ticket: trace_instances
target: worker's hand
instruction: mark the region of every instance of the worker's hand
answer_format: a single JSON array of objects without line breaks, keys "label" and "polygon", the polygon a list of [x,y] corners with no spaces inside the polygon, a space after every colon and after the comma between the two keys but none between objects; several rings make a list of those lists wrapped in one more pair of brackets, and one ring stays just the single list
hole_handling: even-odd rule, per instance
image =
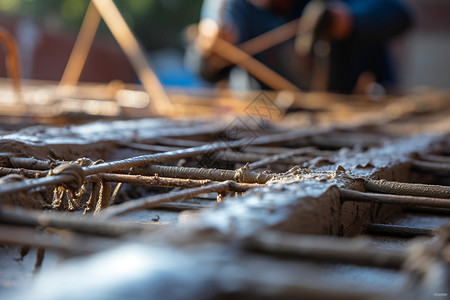
[{"label": "worker's hand", "polygon": [[296,45],[297,53],[302,56],[305,56],[310,54],[316,40],[341,40],[349,37],[353,30],[353,19],[350,8],[344,2],[338,1],[332,1],[331,3],[321,0],[313,0],[304,9],[300,22],[299,33],[296,39]]},{"label": "worker's hand", "polygon": [[232,44],[236,44],[237,40],[237,35],[235,30],[231,27],[224,26],[220,27],[215,21],[209,19],[201,20],[198,26],[198,32],[195,44],[196,49],[201,55],[207,64],[211,72],[215,72],[220,71],[223,67],[228,65],[228,61],[222,58],[223,57],[217,54],[221,50],[217,48],[216,44],[217,40],[221,39],[227,42]]},{"label": "worker's hand", "polygon": [[209,19],[205,19],[199,22],[198,29],[198,33],[196,41],[196,46],[198,51],[202,54],[206,56],[214,53],[216,51],[214,49],[217,39],[222,39],[232,44],[236,44],[237,38],[235,31],[229,26],[220,26],[213,20]]},{"label": "worker's hand", "polygon": [[353,18],[349,6],[345,3],[341,1],[333,1],[313,0],[306,6],[302,15],[302,26],[301,30],[309,30],[313,31],[316,38],[322,38],[336,40],[344,39],[350,36],[353,29]]},{"label": "worker's hand", "polygon": [[329,27],[324,29],[324,35],[332,40],[340,40],[348,38],[351,34],[353,30],[353,19],[351,11],[347,4],[343,2],[339,1],[333,1],[327,5],[327,10],[329,14],[330,21],[329,22]]}]

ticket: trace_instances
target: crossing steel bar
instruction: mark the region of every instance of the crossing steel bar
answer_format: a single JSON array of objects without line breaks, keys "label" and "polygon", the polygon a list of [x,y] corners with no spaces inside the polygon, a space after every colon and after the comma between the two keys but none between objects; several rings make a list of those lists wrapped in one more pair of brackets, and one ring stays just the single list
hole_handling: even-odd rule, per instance
[{"label": "crossing steel bar", "polygon": [[418,206],[440,208],[450,208],[450,199],[435,198],[423,197],[396,195],[389,194],[369,193],[360,192],[352,190],[345,189],[341,189],[340,192],[342,201],[368,202],[369,203],[380,203],[397,205],[414,206]]}]

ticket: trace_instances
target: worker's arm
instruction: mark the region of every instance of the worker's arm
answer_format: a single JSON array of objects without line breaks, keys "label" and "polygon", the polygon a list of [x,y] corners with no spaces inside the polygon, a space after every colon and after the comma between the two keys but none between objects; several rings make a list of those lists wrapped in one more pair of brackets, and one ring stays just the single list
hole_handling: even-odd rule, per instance
[{"label": "worker's arm", "polygon": [[254,15],[254,8],[249,2],[240,0],[208,0],[204,2],[204,11],[202,11],[202,20],[199,24],[198,29],[198,35],[195,44],[195,49],[199,56],[195,64],[194,68],[206,81],[216,82],[227,77],[230,69],[229,63],[216,53],[213,48],[215,38],[220,38],[234,45],[238,44],[248,39],[251,33],[248,15]]},{"label": "worker's arm", "polygon": [[228,76],[229,69],[222,66],[228,66],[227,61],[225,61],[221,56],[216,53],[216,39],[222,39],[232,44],[236,44],[237,40],[236,34],[233,27],[219,26],[214,20],[206,19],[200,22],[198,26],[198,35],[195,44],[196,52],[200,55],[197,68],[198,73],[207,81],[216,82]]},{"label": "worker's arm", "polygon": [[346,2],[351,12],[353,20],[353,25],[352,38],[363,43],[382,43],[394,36],[403,32],[411,26],[412,18],[408,9],[400,1],[394,0],[350,0]]}]

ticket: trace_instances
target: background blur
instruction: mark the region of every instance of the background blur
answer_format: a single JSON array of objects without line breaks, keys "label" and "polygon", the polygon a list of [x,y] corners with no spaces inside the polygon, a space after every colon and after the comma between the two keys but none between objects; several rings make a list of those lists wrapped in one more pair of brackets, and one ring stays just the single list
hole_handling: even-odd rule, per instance
[{"label": "background blur", "polygon": [[[89,0],[0,0],[0,24],[9,30],[18,40],[22,58],[23,77],[28,79],[59,80],[62,74],[88,5]],[[184,31],[188,25],[198,22],[202,0],[115,0],[116,4],[146,50],[159,77],[166,86],[204,86],[202,82],[183,67]],[[414,29],[404,36],[392,42],[392,48],[398,68],[401,85],[405,87],[428,86],[449,89],[450,85],[450,1],[446,0],[408,0],[416,20]],[[119,79],[125,82],[136,82],[135,75],[122,52],[104,24],[102,23],[80,81],[101,82],[108,82],[114,79]],[[4,59],[0,59],[0,76],[6,76]],[[4,57],[3,49],[0,57]]]}]

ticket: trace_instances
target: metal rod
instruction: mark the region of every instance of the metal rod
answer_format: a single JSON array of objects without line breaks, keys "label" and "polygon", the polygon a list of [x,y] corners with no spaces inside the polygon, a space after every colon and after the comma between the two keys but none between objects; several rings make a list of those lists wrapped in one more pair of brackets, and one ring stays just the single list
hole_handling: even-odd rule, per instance
[{"label": "metal rod", "polygon": [[391,194],[402,195],[418,196],[440,198],[450,198],[450,187],[446,186],[435,185],[419,184],[406,183],[390,181],[382,180],[367,180],[364,184],[365,189],[368,191]]},{"label": "metal rod", "polygon": [[245,168],[239,169],[236,171],[221,169],[196,168],[188,167],[159,166],[156,165],[152,165],[137,171],[139,174],[148,175],[152,175],[157,174],[164,177],[186,178],[191,179],[206,179],[216,181],[220,181],[233,180],[244,183],[258,183],[263,184],[273,178],[273,175],[254,172]]},{"label": "metal rod", "polygon": [[8,74],[11,78],[13,83],[14,90],[16,97],[16,104],[20,104],[22,102],[21,93],[21,89],[20,80],[21,74],[20,55],[18,46],[16,41],[12,35],[8,31],[1,27],[0,28],[0,42],[5,45],[6,53],[6,66]]},{"label": "metal rod", "polygon": [[287,153],[285,153],[274,155],[252,163],[247,166],[251,169],[255,169],[261,167],[268,166],[266,165],[270,164],[285,160],[294,157],[292,156],[301,155],[310,152],[310,148],[301,148],[299,149],[293,150]]},{"label": "metal rod", "polygon": [[[134,167],[139,167],[155,163],[160,163],[177,160],[224,149],[242,146],[243,142],[249,145],[258,145],[273,144],[300,139],[317,133],[301,131],[292,132],[277,134],[266,136],[258,137],[250,142],[246,139],[226,142],[217,142],[196,147],[160,153],[139,156],[131,158],[110,162],[103,163],[82,168],[85,176],[101,173],[105,173],[117,171]],[[73,181],[73,176],[61,174],[49,177],[27,180],[20,182],[3,186],[0,186],[0,195],[25,190],[31,188],[40,186],[61,184]]]},{"label": "metal rod", "polygon": [[223,160],[225,160],[231,162],[238,162],[242,163],[258,161],[268,156],[266,155],[258,154],[254,153],[250,153],[246,149],[246,152],[235,151],[231,151],[227,150],[229,151],[222,151],[218,152],[217,158]]},{"label": "metal rod", "polygon": [[[245,288],[244,296],[236,298],[255,299],[320,299],[349,300],[386,299],[394,298],[389,291],[370,291],[355,289],[350,289],[344,285],[332,284],[328,283],[325,285],[321,282],[320,277],[318,281],[309,280],[307,281],[301,280],[290,282],[275,280],[269,280],[262,275],[255,278],[257,276],[250,276],[244,279],[241,283]],[[299,278],[305,278],[302,276],[311,276],[311,274],[304,274],[300,273]]]},{"label": "metal rod", "polygon": [[[190,157],[216,150],[227,148],[234,144],[236,142],[225,143],[224,141],[203,146],[161,153],[140,156],[132,158],[85,167],[83,169],[85,175],[91,175],[104,172],[111,172],[146,165],[152,163],[170,161],[188,157]],[[27,190],[35,187],[51,185],[58,185],[73,181],[73,175],[68,175],[61,174],[48,177],[26,180],[6,185],[0,186],[0,195]]]},{"label": "metal rod", "polygon": [[433,236],[438,233],[438,229],[425,228],[421,228],[405,226],[388,224],[382,224],[370,223],[366,225],[366,233],[373,234],[385,235],[389,235],[409,238],[417,236]]},{"label": "metal rod", "polygon": [[439,155],[427,154],[423,154],[419,156],[420,160],[441,163],[450,164],[450,156]]},{"label": "metal rod", "polygon": [[70,182],[74,179],[72,175],[60,174],[62,175],[48,177],[44,177],[36,179],[32,179],[20,181],[0,186],[0,195],[3,195],[22,191],[26,191],[36,187],[47,186],[60,185],[65,183]]},{"label": "metal rod", "polygon": [[173,210],[177,211],[192,210],[198,210],[203,209],[216,207],[216,205],[210,205],[212,204],[207,205],[201,204],[185,203],[181,203],[177,202],[178,203],[167,203],[159,205],[157,209]]},{"label": "metal rod", "polygon": [[233,63],[245,69],[268,86],[276,90],[286,90],[300,92],[300,89],[292,83],[271,69],[252,57],[252,56],[243,51],[232,44],[220,38],[217,38],[214,44],[213,51]]},{"label": "metal rod", "polygon": [[162,204],[176,201],[194,197],[200,194],[226,192],[233,191],[244,192],[253,187],[248,185],[241,185],[233,181],[227,181],[221,183],[179,191],[166,194],[147,197],[141,199],[130,201],[117,205],[109,207],[98,214],[99,217],[110,218],[137,210],[154,208]]},{"label": "metal rod", "polygon": [[413,196],[395,195],[389,194],[366,193],[345,189],[341,189],[340,192],[342,201],[368,202],[371,203],[380,203],[397,205],[414,206],[432,207],[439,208],[450,208],[450,199],[434,198],[423,197]]},{"label": "metal rod", "polygon": [[98,219],[90,215],[81,216],[68,213],[47,212],[19,211],[9,210],[2,208],[0,211],[0,223],[5,224],[18,226],[37,227],[63,229],[85,234],[98,235],[103,236],[114,237],[158,229],[161,227],[156,227],[149,224],[144,225],[135,223],[125,222],[112,222]]},{"label": "metal rod", "polygon": [[[252,163],[257,161],[261,161],[267,159],[267,155],[251,153],[250,154],[247,148],[246,152],[230,151],[220,151],[217,156],[217,160],[223,160],[228,162],[241,163]],[[314,157],[293,157],[288,155],[287,158],[276,161],[279,164],[293,164],[295,165],[302,164],[308,161]],[[281,154],[276,154],[279,155]],[[268,164],[263,164],[266,165]]]},{"label": "metal rod", "polygon": [[[237,46],[238,48],[252,56],[286,41],[294,37],[299,33],[299,29],[300,19],[298,18],[260,35],[245,42]],[[225,63],[224,61],[223,65],[218,65],[217,68],[223,68],[229,65],[229,62]]]},{"label": "metal rod", "polygon": [[86,179],[87,182],[96,182],[102,178],[105,182],[115,182],[131,184],[156,186],[169,187],[188,188],[204,186],[210,184],[211,184],[211,180],[195,180],[189,179],[171,178],[167,178],[156,176],[129,175],[120,174],[101,173],[101,174],[88,176]]},{"label": "metal rod", "polygon": [[111,197],[109,205],[110,206],[114,204],[116,200],[123,185],[122,181],[121,183],[120,181],[116,186],[111,196]]},{"label": "metal rod", "polygon": [[[250,146],[246,148],[246,151],[257,154],[266,155],[274,155],[283,153],[287,152],[292,151],[292,148],[282,147],[273,147],[255,146]],[[313,147],[311,147],[311,150],[316,149]]]},{"label": "metal rod", "polygon": [[74,46],[61,79],[59,86],[59,90],[62,94],[73,93],[78,82],[85,64],[99,25],[101,19],[100,15],[95,7],[91,2],[88,7],[80,30]]},{"label": "metal rod", "polygon": [[302,139],[316,136],[330,132],[330,130],[325,128],[326,129],[304,130],[297,130],[280,133],[270,135],[260,136],[256,138],[249,144],[254,146],[259,145],[279,145],[283,144],[283,146],[287,146],[291,142],[295,143]]},{"label": "metal rod", "polygon": [[[121,174],[115,174],[104,173],[97,175],[92,175],[87,177],[85,181],[92,182],[96,182],[100,179],[102,179],[106,182],[118,182],[123,183],[145,185],[158,186],[169,187],[188,188],[205,186],[211,184],[216,183],[211,180],[207,179],[203,180],[187,179],[173,178],[165,178],[158,176],[127,175]],[[263,186],[262,184],[250,183],[240,183],[237,185],[233,185],[233,187],[240,186],[236,192],[241,191],[243,186],[245,190],[258,187]]]},{"label": "metal rod", "polygon": [[405,207],[402,211],[417,213],[429,214],[446,215],[450,215],[450,209],[437,208],[433,208],[416,206],[417,207]]},{"label": "metal rod", "polygon": [[35,229],[31,229],[22,227],[10,226],[0,226],[0,245],[15,245],[22,246],[22,245],[62,251],[75,254],[89,254],[104,250],[113,244],[111,241],[102,240],[101,243],[97,242],[91,242],[84,239],[72,238],[70,240],[64,239],[66,240],[56,239],[42,234],[38,234]]},{"label": "metal rod", "polygon": [[172,147],[168,146],[152,145],[138,143],[124,142],[116,142],[118,145],[132,149],[147,151],[156,152],[162,152],[173,151],[181,149],[186,147]]},{"label": "metal rod", "polygon": [[0,175],[5,176],[5,175],[14,174],[18,174],[23,175],[27,177],[33,178],[38,177],[42,177],[47,175],[48,171],[42,171],[30,170],[19,168],[12,168],[0,167]]},{"label": "metal rod", "polygon": [[[232,151],[223,151],[218,154],[218,157],[224,157],[227,161],[240,162],[253,162],[264,159],[265,159],[269,153],[273,155],[277,154],[281,154],[282,151],[288,153],[292,152],[293,150],[288,148],[282,149],[277,150],[277,148],[269,149],[262,147],[248,147],[246,153],[242,152]],[[146,151],[157,152],[164,152],[178,150],[185,148],[186,144],[184,147],[179,146],[177,147],[154,145],[143,144],[137,143],[128,143],[115,142],[118,144],[125,147],[133,149]],[[317,155],[321,155],[321,153],[329,155],[326,151],[321,151],[313,147],[304,147],[305,150],[298,155],[304,155],[308,154],[313,153]],[[293,159],[297,162],[292,163],[301,163],[305,162],[305,159]],[[194,144],[199,145],[197,144],[203,145],[197,142]]]},{"label": "metal rod", "polygon": [[450,176],[450,163],[445,162],[433,162],[416,160],[412,160],[412,167],[419,170],[428,172],[437,173],[442,173],[449,174]]},{"label": "metal rod", "polygon": [[143,51],[136,38],[125,21],[120,12],[112,0],[92,0],[92,1],[113,35],[127,56],[130,62],[137,74],[145,90],[148,92],[152,99],[151,106],[157,114],[164,115],[169,115],[173,109],[173,105],[169,97],[155,73],[153,71]]},{"label": "metal rod", "polygon": [[9,160],[12,165],[13,166],[17,168],[24,168],[34,170],[48,170],[53,168],[60,164],[53,161],[43,160],[38,159],[30,157],[11,157]]},{"label": "metal rod", "polygon": [[[138,167],[151,164],[177,160],[182,158],[186,158],[219,150],[230,148],[241,147],[244,142],[246,146],[251,145],[258,145],[273,144],[296,140],[310,136],[318,133],[316,132],[302,131],[295,131],[284,133],[258,137],[251,141],[244,139],[226,142],[217,142],[200,146],[160,153],[145,155],[132,158],[85,167],[84,168],[86,175],[90,175],[105,172],[112,172],[133,167]],[[323,132],[328,132],[324,129]],[[320,129],[319,133],[322,132]]]},{"label": "metal rod", "polygon": [[158,144],[180,148],[193,147],[203,146],[205,143],[201,141],[182,139],[167,137],[155,137],[157,138],[146,139],[141,141],[141,142]]},{"label": "metal rod", "polygon": [[214,31],[208,29],[213,27],[218,29],[213,21],[207,20],[203,20],[199,25],[199,35],[205,40],[211,41],[211,51],[224,58],[232,63],[240,66],[245,69],[259,80],[275,90],[287,90],[300,92],[300,89],[286,79],[263,64],[241,49],[221,38],[210,34]]},{"label": "metal rod", "polygon": [[[288,153],[293,150],[292,148],[282,147],[272,147],[254,146],[250,146],[246,148],[246,151],[254,153],[257,153],[267,155],[275,155],[284,153]],[[327,150],[322,150],[315,147],[310,146],[312,147],[307,146],[309,147],[303,147],[300,149],[304,149],[305,152],[300,155],[315,156],[329,156],[334,155],[337,153],[335,151]]]},{"label": "metal rod", "polygon": [[227,148],[236,143],[231,142],[229,143],[221,142],[214,143],[192,148],[183,149],[161,153],[152,154],[139,156],[122,160],[112,162],[108,162],[87,167],[84,167],[85,174],[88,175],[105,172],[112,172],[133,167],[139,167],[155,163],[161,163],[169,161],[174,161],[179,159],[191,157],[209,152]]},{"label": "metal rod", "polygon": [[399,269],[402,265],[406,258],[406,252],[392,251],[385,249],[381,249],[371,246],[370,241],[365,239],[352,239],[291,234],[287,233],[270,231],[263,231],[243,242],[245,246],[250,249],[271,254],[276,254],[284,256],[292,256],[307,259],[313,259],[325,262],[335,262],[378,267]]}]

